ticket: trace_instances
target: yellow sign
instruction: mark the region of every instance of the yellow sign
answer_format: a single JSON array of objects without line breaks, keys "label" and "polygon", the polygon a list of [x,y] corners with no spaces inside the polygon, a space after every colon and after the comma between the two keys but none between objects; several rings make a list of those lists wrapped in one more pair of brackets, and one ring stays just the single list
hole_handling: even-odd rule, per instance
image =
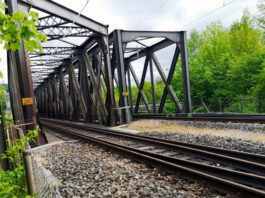
[{"label": "yellow sign", "polygon": [[33,103],[33,98],[22,98],[22,105],[25,106],[32,105]]},{"label": "yellow sign", "polygon": [[128,96],[128,92],[122,92],[122,96],[127,97]]}]

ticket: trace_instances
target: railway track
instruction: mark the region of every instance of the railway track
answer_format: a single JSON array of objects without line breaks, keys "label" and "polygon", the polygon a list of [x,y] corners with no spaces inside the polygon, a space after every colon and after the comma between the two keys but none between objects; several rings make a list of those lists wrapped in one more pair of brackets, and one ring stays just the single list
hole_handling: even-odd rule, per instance
[{"label": "railway track", "polygon": [[42,119],[42,125],[52,131],[59,133],[65,134],[103,146],[139,161],[146,163],[152,166],[159,167],[169,172],[183,174],[189,178],[205,182],[221,191],[241,197],[265,197],[265,156],[211,147],[167,140],[128,133],[119,132],[115,130],[111,130],[104,127],[95,127],[82,123],[76,123],[65,121],[46,119]]},{"label": "railway track", "polygon": [[259,114],[250,114],[252,115],[246,114],[242,114],[214,113],[207,113],[205,114],[190,114],[192,115],[184,114],[173,115],[155,114],[136,114],[133,116],[135,120],[140,119],[155,119],[174,120],[197,121],[202,121],[221,122],[234,122],[253,123],[260,123],[264,124],[265,122],[265,115]]}]

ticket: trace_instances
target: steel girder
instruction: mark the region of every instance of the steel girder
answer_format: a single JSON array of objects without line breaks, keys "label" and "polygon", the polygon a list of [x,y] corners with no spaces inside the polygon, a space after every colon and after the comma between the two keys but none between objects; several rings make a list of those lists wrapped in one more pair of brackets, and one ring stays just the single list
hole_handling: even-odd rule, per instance
[{"label": "steel girder", "polygon": [[[171,98],[176,107],[176,112],[182,112],[189,113],[191,109],[188,68],[187,62],[182,60],[187,59],[185,48],[185,32],[133,32],[130,37],[131,32],[119,30],[115,30],[109,37],[108,46],[106,44],[106,39],[90,38],[80,47],[75,50],[80,53],[71,58],[73,59],[62,63],[60,67],[56,68],[51,76],[48,76],[46,83],[52,78],[62,86],[59,90],[57,98],[68,98],[63,102],[58,102],[58,112],[61,112],[59,118],[104,124],[109,123],[111,118],[113,123],[129,123],[133,114],[138,113],[142,99],[148,113],[162,113],[168,96]],[[171,84],[178,60],[181,55],[182,62],[182,73],[184,89],[184,100],[182,104],[178,98]],[[173,56],[167,77],[155,53],[171,45],[175,45]],[[161,79],[165,86],[159,104],[157,104],[155,85],[155,78],[153,68],[156,68]],[[152,100],[150,107],[144,88],[148,67],[150,73]],[[138,78],[139,74],[134,71],[133,62],[141,58],[145,58],[143,70],[140,80]],[[133,104],[132,97],[132,78],[139,91],[135,104]],[[143,44],[143,41],[154,37],[158,37],[162,39],[149,46]],[[55,108],[54,105],[45,104],[43,112],[50,117],[55,116],[50,113],[56,111],[50,109],[48,113],[46,107],[51,107]],[[115,83],[119,93],[118,102],[115,101],[112,83]],[[145,47],[127,47],[130,43],[136,41]],[[46,85],[41,92],[44,93],[44,98],[49,99],[49,93]],[[108,65],[109,60],[111,63],[111,69]],[[55,98],[48,100],[54,102]],[[36,91],[42,90],[39,87]],[[39,64],[37,59],[35,64]],[[47,60],[46,64],[51,63]],[[110,54],[107,50],[110,49]],[[130,55],[125,55],[130,52]],[[124,42],[123,37],[126,38]]]},{"label": "steel girder", "polygon": [[[39,19],[37,25],[38,30],[47,34],[48,38],[48,44],[43,44],[43,51],[29,54],[30,62],[30,68],[39,112],[41,116],[94,123],[112,125],[130,122],[134,113],[138,113],[142,100],[148,113],[162,113],[168,96],[170,96],[176,107],[176,112],[181,112],[190,113],[191,107],[187,57],[186,40],[186,36],[185,32],[130,31],[116,30],[108,36],[107,26],[103,25],[84,16],[80,15],[74,25],[71,24],[79,14],[50,0],[17,0],[20,7],[30,8],[34,8],[49,15]],[[173,76],[179,56],[181,56],[182,66],[182,75],[184,90],[184,101],[180,102],[171,84]],[[168,75],[163,71],[163,67],[155,53],[171,45],[175,45],[174,55],[172,60]],[[165,85],[159,106],[156,97],[154,67]],[[144,89],[148,68],[150,73],[152,101],[150,106]],[[133,63],[141,58],[145,59],[140,80],[138,79],[139,73],[135,71]],[[132,91],[131,92],[133,80],[139,91],[137,97],[135,105],[133,102]],[[160,40],[152,44],[146,44],[145,40],[159,38]],[[114,91],[114,83],[119,95],[116,102]],[[135,42],[135,46],[129,45]],[[57,44],[52,41],[56,40]]]},{"label": "steel girder", "polygon": [[44,17],[38,19],[38,23],[36,25],[37,30],[42,30],[48,28],[61,26],[66,24],[69,23],[68,21],[61,18],[59,18],[55,16],[49,16],[51,15]]},{"label": "steel girder", "polygon": [[[43,116],[54,117],[55,107],[52,103],[55,103],[55,98],[59,98],[60,103],[56,107],[60,113],[58,117],[65,119],[112,125],[116,125],[116,120],[113,111],[115,100],[113,90],[113,86],[111,82],[109,82],[112,78],[110,72],[110,64],[107,39],[103,37],[90,40],[82,46],[83,47],[77,50],[82,53],[75,56],[69,61],[63,62],[60,66],[55,69],[53,73],[46,78],[45,83],[41,84],[36,90],[38,100],[41,101],[43,97],[48,104],[44,105],[40,103],[39,108]],[[52,87],[47,85],[51,83],[51,79],[57,79],[53,80],[54,84],[60,84],[60,90],[56,93],[46,91]],[[90,46],[96,44],[99,46],[89,51]]]},{"label": "steel girder", "polygon": [[[43,12],[49,15],[39,19],[36,25],[38,31],[42,32],[46,34],[48,42],[43,45],[43,51],[30,53],[31,69],[38,72],[38,68],[32,66],[51,66],[50,74],[52,73],[54,68],[57,67],[64,61],[68,58],[70,58],[81,53],[77,50],[88,38],[100,37],[104,36],[108,34],[108,30],[106,26],[86,17],[75,12],[61,5],[49,0],[36,0],[31,1],[21,0],[17,0],[20,6],[22,6],[35,9],[39,12]],[[34,88],[40,86],[40,83],[34,84]],[[41,81],[45,79],[40,77]]]},{"label": "steel girder", "polygon": [[[113,109],[109,101],[114,99],[113,94],[109,90],[110,88],[108,84],[106,76],[107,76],[105,67],[107,61],[104,61],[104,54],[102,58],[102,65],[97,64],[101,61],[92,61],[95,55],[95,51],[91,54],[85,51],[83,54],[76,57],[66,64],[64,64],[52,75],[48,77],[44,86],[41,86],[36,90],[37,100],[42,101],[44,97],[44,106],[40,101],[39,107],[41,115],[48,117],[54,117],[71,120],[80,121],[84,121],[94,123],[107,124],[111,125],[112,110]],[[55,91],[56,89],[52,87],[51,83],[53,83],[53,87],[59,87],[59,91]],[[100,49],[96,54],[104,52]],[[107,90],[104,93],[103,89]],[[104,76],[103,79],[100,77]],[[60,112],[56,114],[55,112]]]},{"label": "steel girder", "polygon": [[62,19],[69,22],[70,21],[75,21],[77,16],[79,15],[78,19],[75,23],[75,24],[85,28],[89,28],[92,31],[107,36],[108,34],[107,26],[101,24],[97,22],[82,15],[80,15],[76,12],[53,1],[49,0],[29,0],[31,1],[23,0],[18,0],[19,4],[34,8],[50,14],[51,15]]},{"label": "steel girder", "polygon": [[[113,43],[112,52],[112,61],[112,65],[113,69],[117,68],[120,95],[119,104],[122,106],[128,105],[128,96],[130,102],[131,112],[132,114],[139,113],[139,108],[142,100],[148,113],[162,113],[168,96],[169,95],[176,107],[176,113],[178,112],[191,113],[191,102],[189,78],[189,72],[187,59],[186,36],[186,32],[174,32],[140,31],[130,31],[116,30],[110,34],[109,40],[110,44]],[[178,98],[171,84],[179,56],[181,56],[181,60],[183,88],[183,93],[184,99],[182,105]],[[169,70],[167,77],[155,53],[160,51],[171,45],[175,45],[174,53]],[[165,86],[159,105],[157,103],[153,68],[156,68],[161,79]],[[151,89],[152,96],[151,97],[151,108],[144,90],[144,86],[148,68],[150,73]],[[135,61],[140,60],[138,59],[145,58],[140,82],[132,64]],[[131,86],[131,74],[138,89],[138,93],[136,103],[133,105]],[[145,44],[144,40],[159,38],[161,39],[151,45]],[[126,92],[127,87],[129,90],[129,95],[122,96],[122,92]],[[131,48],[130,43],[138,44],[138,47]],[[123,111],[123,120],[126,116]],[[126,74],[128,81],[128,86],[126,80]]]},{"label": "steel girder", "polygon": [[[28,54],[25,49],[22,41],[19,49],[15,52],[9,50],[7,51],[8,67],[8,76],[10,92],[10,96],[12,105],[12,110],[15,124],[20,128],[21,128],[24,134],[29,130],[35,129],[38,120],[38,116],[37,116],[35,99],[33,89],[33,85],[31,76],[31,72],[29,64]],[[5,1],[8,6],[7,13],[11,15],[14,12],[18,11],[19,8],[26,12],[28,8],[17,4],[17,1],[13,0],[9,1]],[[43,133],[40,133],[37,140],[36,144],[43,144],[47,142],[47,141]],[[22,99],[31,97],[32,104],[27,106],[22,104]]]},{"label": "steel girder", "polygon": [[[111,125],[116,125],[116,120],[114,111],[115,103],[115,99],[112,81],[108,42],[108,31],[107,26],[101,24],[54,2],[49,0],[33,0],[29,1],[23,0],[12,0],[10,4],[12,3],[11,10],[14,2],[16,10],[21,9],[27,11],[32,8],[49,15],[38,19],[37,28],[40,32],[47,34],[48,42],[43,45],[43,52],[34,52],[28,55],[25,51],[21,51],[19,55],[9,55],[8,61],[13,65],[20,65],[14,61],[21,60],[21,56],[25,56],[30,64],[21,63],[29,70],[23,76],[21,71],[16,71],[16,67],[10,66],[11,85],[13,94],[24,94],[22,90],[31,92],[33,97],[32,84],[26,84],[34,81],[33,86],[35,93],[39,113],[43,116],[72,120],[87,121],[93,123],[97,123]],[[21,108],[21,99],[22,96],[12,101],[14,107]],[[23,120],[25,116],[22,111],[15,111],[17,120]],[[90,50],[91,45],[97,45],[98,49]],[[78,20],[75,19],[78,15]]]},{"label": "steel girder", "polygon": [[[132,119],[128,103],[128,96],[127,92],[128,92],[126,84],[126,73],[124,65],[124,56],[123,43],[122,39],[121,30],[115,30],[111,35],[109,39],[110,40],[109,45],[113,45],[112,52],[111,60],[112,64],[112,74],[117,85],[117,87],[119,91],[119,102],[117,106],[116,105],[116,109],[120,109],[121,115],[122,120],[119,122],[124,123],[129,123]],[[118,77],[115,76],[115,69],[117,69]]]}]

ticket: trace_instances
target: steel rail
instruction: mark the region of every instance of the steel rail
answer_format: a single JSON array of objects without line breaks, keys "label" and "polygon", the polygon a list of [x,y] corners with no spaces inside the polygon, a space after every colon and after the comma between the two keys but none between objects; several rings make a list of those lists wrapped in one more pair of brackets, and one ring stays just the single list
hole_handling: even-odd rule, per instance
[{"label": "steel rail", "polygon": [[233,122],[256,123],[260,123],[264,124],[265,122],[265,115],[253,114],[255,115],[239,114],[220,114],[216,113],[218,114],[193,114],[189,115],[187,114],[171,115],[167,115],[159,114],[161,115],[153,114],[134,114],[133,117],[135,120],[142,119],[155,119],[174,120],[195,121],[203,121],[222,122]]},{"label": "steel rail", "polygon": [[[216,154],[216,156],[226,156],[225,160],[228,158],[226,157],[235,158],[243,161],[252,162],[251,164],[254,166],[257,164],[262,164],[262,166],[256,166],[261,168],[261,172],[265,173],[265,156],[251,153],[236,151],[220,148],[201,145],[197,144],[185,143],[177,141],[174,141],[158,138],[146,136],[121,132],[115,130],[102,127],[97,127],[89,126],[86,124],[78,122],[74,122],[65,121],[50,119],[43,119],[41,120],[46,121],[52,123],[62,124],[65,126],[77,127],[83,129],[96,131],[113,135],[125,136],[125,135],[130,138],[133,138],[144,141],[156,141],[160,143],[162,142],[164,146],[169,146],[172,148],[180,149],[181,147],[185,148],[189,148],[191,152],[194,152],[194,148],[197,151],[208,152]],[[104,129],[103,131],[101,130]],[[245,164],[248,165],[250,164]]]},{"label": "steel rail", "polygon": [[[162,141],[164,139],[154,140],[146,138],[146,136],[140,137],[134,134],[129,134],[120,132],[116,133],[106,129],[91,128],[87,127],[83,128],[79,126],[74,124],[71,124],[67,126],[69,126],[78,129],[82,129],[88,131],[99,132],[97,133],[103,134],[121,137],[122,138],[129,138],[130,140],[134,140],[144,142],[148,144],[157,145],[161,146],[165,148],[170,149],[174,151],[181,152],[186,153],[184,154],[194,155],[201,158],[209,160],[213,160],[215,162],[231,166],[236,169],[238,169],[265,176],[265,165],[263,164],[253,162],[240,159],[227,156],[214,153],[202,150],[190,148],[188,147],[171,144]],[[66,126],[65,122],[61,127],[65,127]]]},{"label": "steel rail", "polygon": [[[156,167],[164,168],[168,171],[174,173],[177,171],[185,172],[185,174],[194,179],[194,177],[202,179],[222,191],[239,195],[240,192],[240,197],[249,197],[254,196],[265,197],[265,192],[259,189],[251,187],[252,186],[264,189],[264,184],[265,178],[260,176],[255,175],[227,169],[205,165],[196,162],[192,162],[185,160],[178,159],[162,155],[120,145],[89,136],[86,133],[85,135],[78,132],[73,132],[78,128],[70,128],[66,129],[65,127],[58,126],[45,122],[44,121],[43,126],[62,133],[66,133],[71,136],[79,138],[108,147],[124,154]],[[245,183],[245,185],[238,183],[243,180]]]}]

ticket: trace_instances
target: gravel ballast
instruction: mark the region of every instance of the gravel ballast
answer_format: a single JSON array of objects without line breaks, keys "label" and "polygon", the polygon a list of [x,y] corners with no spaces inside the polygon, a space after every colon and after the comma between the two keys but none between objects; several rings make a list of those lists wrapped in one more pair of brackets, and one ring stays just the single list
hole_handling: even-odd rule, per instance
[{"label": "gravel ballast", "polygon": [[203,128],[222,129],[236,129],[241,131],[256,132],[261,132],[265,133],[265,124],[255,123],[242,123],[224,122],[219,122],[201,121],[183,121],[179,120],[175,121],[161,120],[162,123],[173,124],[175,124],[183,126],[190,126]]},{"label": "gravel ballast", "polygon": [[135,130],[139,131],[141,135],[143,135],[167,139],[169,140],[200,144],[202,145],[218,147],[228,149],[265,155],[265,124],[235,123],[206,122],[192,121],[178,121],[156,120],[139,120],[141,121],[136,121],[126,126],[129,129]]},{"label": "gravel ballast", "polygon": [[207,135],[197,135],[180,133],[162,132],[164,133],[158,132],[144,132],[140,134],[143,135],[154,137],[162,138],[174,141],[177,141],[189,143],[194,143],[202,145],[211,146],[234,150],[258,154],[265,155],[265,143],[249,141],[238,139],[222,137]]},{"label": "gravel ballast", "polygon": [[135,162],[116,154],[104,150],[96,146],[91,145],[87,143],[70,143],[66,142],[58,145],[54,145],[39,153],[44,166],[54,174],[62,183],[60,190],[63,197],[147,197],[169,197],[222,197],[224,196],[202,185],[177,176],[162,172],[154,168],[148,167],[140,163]]}]

